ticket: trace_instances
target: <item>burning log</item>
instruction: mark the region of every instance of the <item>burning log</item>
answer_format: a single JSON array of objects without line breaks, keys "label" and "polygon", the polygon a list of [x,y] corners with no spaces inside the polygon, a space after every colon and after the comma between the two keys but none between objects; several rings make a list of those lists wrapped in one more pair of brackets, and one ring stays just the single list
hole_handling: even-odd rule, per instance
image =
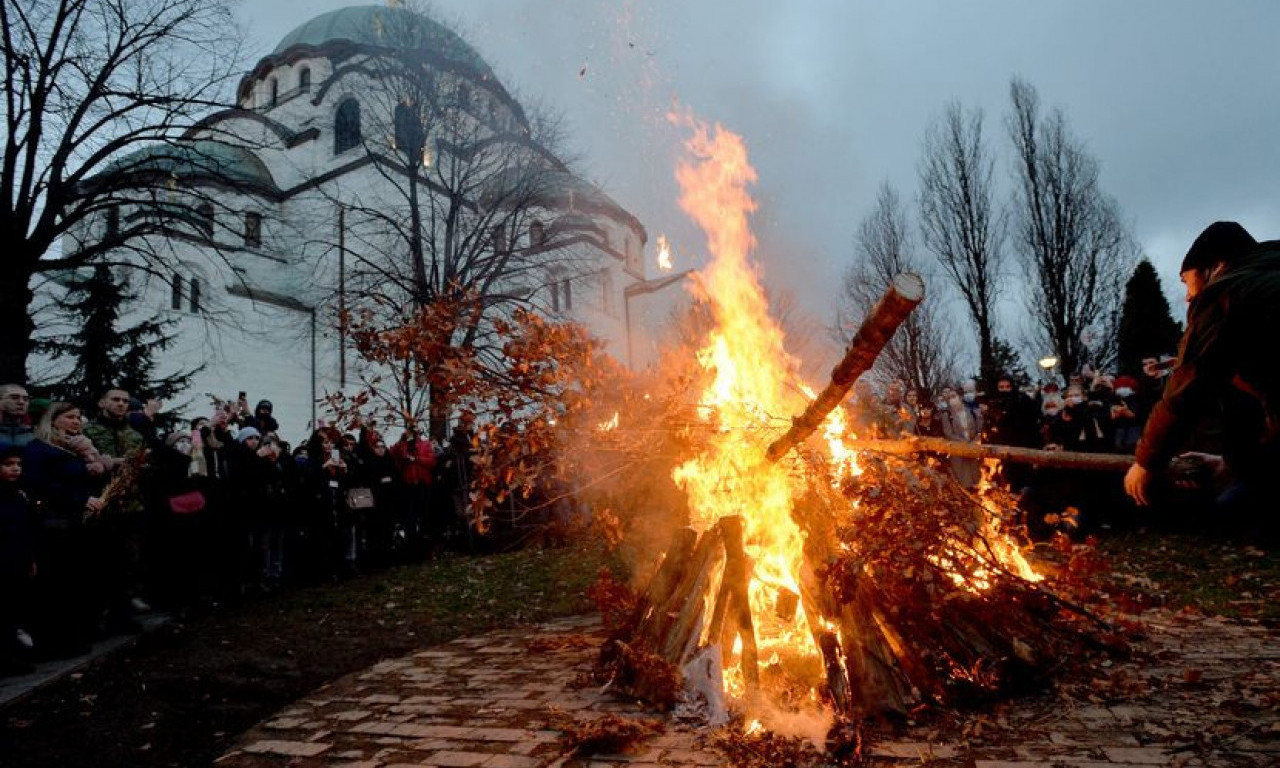
[{"label": "burning log", "polygon": [[903,273],[895,277],[891,285],[863,322],[846,350],[842,359],[833,370],[831,381],[801,415],[795,418],[789,431],[769,446],[766,453],[769,461],[776,461],[790,449],[812,434],[825,418],[845,397],[859,376],[872,367],[879,354],[900,325],[924,298],[924,282],[915,273]]},{"label": "burning log", "polygon": [[1130,455],[1087,453],[1070,451],[1056,451],[955,441],[940,438],[920,437],[908,437],[900,439],[863,440],[845,440],[846,447],[858,451],[873,451],[890,454],[907,455],[922,452],[934,452],[967,458],[990,459],[1045,467],[1067,469],[1082,469],[1124,472],[1134,463],[1134,457]]},{"label": "burning log", "polygon": [[727,597],[731,630],[724,635],[723,649],[732,649],[734,634],[742,640],[741,662],[744,677],[748,690],[755,690],[759,684],[758,653],[749,597],[749,569],[743,543],[743,529],[741,519],[735,515],[721,519],[718,525],[723,535],[726,557],[723,581],[728,584]]}]

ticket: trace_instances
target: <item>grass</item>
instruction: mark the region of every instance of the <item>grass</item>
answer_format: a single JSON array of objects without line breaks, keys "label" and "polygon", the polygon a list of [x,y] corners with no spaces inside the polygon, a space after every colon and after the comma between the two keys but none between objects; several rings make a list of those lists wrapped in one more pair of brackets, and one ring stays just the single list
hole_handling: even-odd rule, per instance
[{"label": "grass", "polygon": [[398,657],[457,637],[594,610],[586,593],[601,567],[614,563],[598,546],[582,545],[476,557],[448,556],[419,564],[400,566],[342,582],[286,592],[218,611],[192,623],[175,623],[139,639],[135,645],[37,691],[0,712],[0,762],[7,766],[81,765],[90,754],[96,767],[207,765],[229,748],[238,734],[321,685],[385,659]]},{"label": "grass", "polygon": [[1110,559],[1114,572],[1112,578],[1122,590],[1139,592],[1159,604],[1176,610],[1185,609],[1236,619],[1256,619],[1271,622],[1280,621],[1280,548],[1253,546],[1200,534],[1130,531],[1109,534],[1102,539],[1099,549]]}]

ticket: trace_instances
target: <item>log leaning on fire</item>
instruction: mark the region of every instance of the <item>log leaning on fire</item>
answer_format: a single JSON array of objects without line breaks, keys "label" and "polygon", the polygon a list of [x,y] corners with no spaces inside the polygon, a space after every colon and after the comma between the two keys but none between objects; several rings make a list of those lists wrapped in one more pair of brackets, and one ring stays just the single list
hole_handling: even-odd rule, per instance
[{"label": "log leaning on fire", "polygon": [[811,435],[825,418],[845,397],[857,379],[873,365],[879,354],[904,320],[924,298],[924,284],[921,278],[912,272],[898,275],[858,329],[841,360],[833,370],[831,381],[801,415],[795,418],[788,432],[769,446],[766,453],[769,461],[776,461],[790,449]]},{"label": "log leaning on fire", "polygon": [[989,459],[1060,469],[1080,469],[1125,472],[1135,462],[1132,455],[1090,453],[1067,451],[1056,451],[955,441],[940,438],[920,437],[908,437],[899,439],[846,440],[846,445],[853,451],[874,451],[898,455],[908,455],[920,452],[935,452],[964,458]]}]

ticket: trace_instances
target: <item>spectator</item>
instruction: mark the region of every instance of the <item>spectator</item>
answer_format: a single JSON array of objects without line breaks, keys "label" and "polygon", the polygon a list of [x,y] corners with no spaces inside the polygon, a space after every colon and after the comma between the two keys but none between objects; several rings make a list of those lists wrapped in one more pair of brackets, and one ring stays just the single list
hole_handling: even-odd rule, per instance
[{"label": "spectator", "polygon": [[1110,411],[1114,437],[1114,447],[1118,452],[1131,454],[1135,451],[1145,420],[1146,413],[1137,390],[1138,386],[1137,380],[1129,376],[1120,376],[1115,381],[1116,387]]},{"label": "spectator", "polygon": [[37,520],[33,506],[20,487],[23,449],[15,445],[0,447],[0,675],[29,670],[28,655],[33,641],[26,630],[30,617],[30,601],[36,569]]},{"label": "spectator", "polygon": [[270,400],[263,399],[258,402],[253,411],[252,415],[242,419],[242,426],[252,426],[263,436],[273,433],[278,433],[279,429],[278,421],[273,417],[274,406]]},{"label": "spectator", "polygon": [[29,410],[31,400],[25,388],[17,384],[2,384],[0,388],[0,449],[11,447],[22,448],[34,438],[33,431],[30,425]]},{"label": "spectator", "polygon": [[45,412],[35,430],[35,439],[24,448],[23,461],[26,487],[42,507],[42,528],[37,556],[38,570],[33,628],[38,652],[53,657],[85,654],[97,630],[98,612],[104,605],[103,585],[104,579],[100,529],[104,501],[100,496],[105,468],[91,441],[81,433],[82,421],[81,411],[70,403],[54,402]]},{"label": "spectator", "polygon": [[215,557],[222,557],[209,546],[211,529],[208,499],[210,490],[207,475],[198,471],[192,457],[200,451],[194,445],[192,431],[175,431],[166,437],[161,448],[157,449],[149,461],[148,498],[153,536],[153,580],[149,591],[165,608],[184,612],[202,602],[212,604],[215,585],[210,577]]},{"label": "spectator", "polygon": [[[995,396],[988,401],[983,421],[985,426],[983,441],[991,444],[1031,448],[1040,447],[1039,415],[1036,405],[1030,397],[1017,390],[1011,377],[1003,375],[998,378]],[[1010,489],[1016,492],[1024,487],[1029,479],[1029,469],[1024,465],[1005,461],[1001,468],[1004,479]]]},{"label": "spectator", "polygon": [[364,428],[361,432],[356,451],[359,459],[359,481],[363,487],[369,487],[374,497],[374,508],[366,511],[365,520],[367,536],[366,545],[370,562],[379,565],[388,563],[398,542],[396,535],[399,518],[399,485],[395,463],[381,435],[372,429]]},{"label": "spectator", "polygon": [[[124,628],[133,628],[128,617],[131,612],[145,612],[151,608],[142,597],[141,571],[144,530],[142,495],[140,489],[132,487],[112,501],[116,513],[103,519],[101,534],[114,562],[103,576],[110,582],[109,591],[112,597],[111,620]],[[124,462],[138,452],[147,449],[145,437],[131,426],[128,418],[130,399],[128,391],[115,388],[105,391],[98,404],[99,416],[84,427],[84,433],[104,456],[109,472],[122,471]],[[149,420],[159,410],[159,401],[148,402],[144,412]]]},{"label": "spectator", "polygon": [[341,435],[329,426],[314,430],[308,441],[307,456],[302,481],[305,492],[306,517],[303,524],[307,547],[306,557],[309,571],[312,576],[338,577],[344,568],[354,573],[354,558],[349,559],[341,534],[346,512],[343,496],[350,483],[347,464],[343,458],[339,446]]},{"label": "spectator", "polygon": [[401,439],[389,449],[400,475],[405,494],[404,512],[406,519],[403,526],[412,550],[421,555],[440,545],[439,534],[442,530],[439,512],[431,508],[434,469],[437,463],[437,456],[432,442],[412,428],[402,434]]},{"label": "spectator", "polygon": [[[982,429],[981,413],[976,407],[972,407],[960,396],[952,394],[948,406],[948,410],[942,421],[945,435],[947,439],[964,442],[977,442]],[[977,459],[952,456],[950,460],[952,474],[963,487],[970,489],[975,487],[981,478],[981,462]]]}]

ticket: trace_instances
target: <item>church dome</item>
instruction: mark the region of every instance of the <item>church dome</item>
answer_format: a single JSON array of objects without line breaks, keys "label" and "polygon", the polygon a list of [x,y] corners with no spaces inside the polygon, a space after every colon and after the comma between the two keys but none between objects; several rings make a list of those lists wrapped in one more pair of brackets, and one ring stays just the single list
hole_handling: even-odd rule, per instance
[{"label": "church dome", "polygon": [[294,29],[283,38],[272,53],[272,57],[282,57],[291,49],[301,46],[317,48],[329,43],[343,41],[360,45],[383,48],[403,48],[429,51],[448,61],[474,69],[484,78],[492,78],[493,74],[487,62],[457,34],[422,14],[404,8],[375,5],[346,7],[317,16]]},{"label": "church dome", "polygon": [[101,175],[122,177],[159,173],[174,179],[186,181],[205,180],[227,182],[246,189],[271,194],[278,194],[279,190],[269,170],[259,157],[245,148],[210,139],[197,139],[154,144],[135,151],[109,164]]}]

